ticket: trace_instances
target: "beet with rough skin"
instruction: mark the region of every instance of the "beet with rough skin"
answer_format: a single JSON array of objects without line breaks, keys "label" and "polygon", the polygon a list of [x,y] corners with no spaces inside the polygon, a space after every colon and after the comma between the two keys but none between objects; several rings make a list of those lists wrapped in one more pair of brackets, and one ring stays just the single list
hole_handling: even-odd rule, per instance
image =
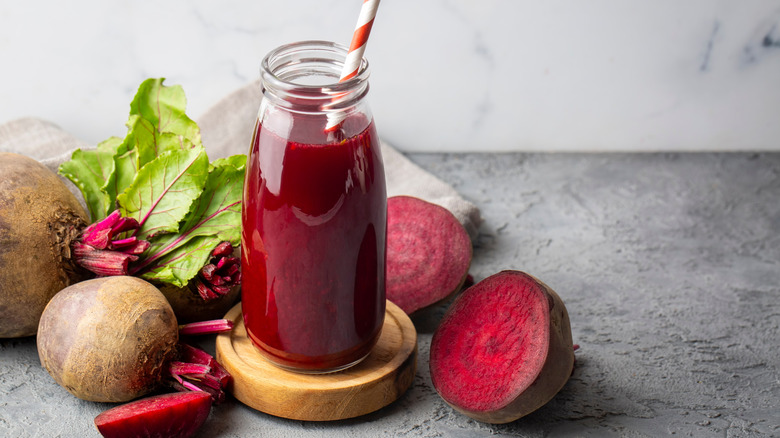
[{"label": "beet with rough skin", "polygon": [[125,402],[146,394],[159,386],[170,361],[176,357],[178,338],[178,324],[172,309],[160,291],[149,283],[139,278],[126,276],[113,276],[84,281],[64,289],[54,296],[43,312],[38,330],[37,345],[41,363],[56,382],[81,399],[105,402]]},{"label": "beet with rough skin", "polygon": [[88,277],[88,273],[71,262],[71,244],[88,221],[88,214],[58,176],[36,160],[22,155],[0,152],[0,339],[35,335],[42,312],[49,301],[57,292],[66,287]]}]

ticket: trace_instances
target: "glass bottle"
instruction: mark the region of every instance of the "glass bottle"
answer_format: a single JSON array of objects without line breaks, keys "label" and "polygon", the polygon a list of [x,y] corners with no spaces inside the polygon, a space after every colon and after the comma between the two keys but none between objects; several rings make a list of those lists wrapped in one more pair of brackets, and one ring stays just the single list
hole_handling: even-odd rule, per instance
[{"label": "glass bottle", "polygon": [[248,335],[261,354],[275,364],[289,370],[311,373],[333,372],[352,366],[367,356],[379,337],[385,313],[386,192],[383,162],[373,118],[366,100],[369,72],[367,60],[363,59],[358,75],[343,82],[337,82],[348,49],[334,43],[319,41],[304,41],[279,47],[264,57],[261,67],[262,100],[247,163],[242,216],[242,297],[243,315]]}]

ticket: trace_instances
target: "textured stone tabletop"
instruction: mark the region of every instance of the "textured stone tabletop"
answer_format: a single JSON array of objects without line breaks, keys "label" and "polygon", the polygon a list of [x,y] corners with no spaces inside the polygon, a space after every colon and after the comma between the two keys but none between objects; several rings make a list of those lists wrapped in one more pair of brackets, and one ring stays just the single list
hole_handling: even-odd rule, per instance
[{"label": "textured stone tabletop", "polygon": [[[199,437],[240,437],[487,436],[627,436],[780,436],[780,197],[780,154],[529,154],[480,155],[414,154],[411,159],[451,184],[480,207],[484,218],[470,271],[477,281],[502,269],[518,269],[536,275],[557,291],[568,307],[575,342],[581,346],[572,378],[553,400],[535,413],[505,426],[477,423],[447,407],[431,386],[427,359],[431,335],[446,306],[436,308],[414,319],[419,335],[418,372],[413,386],[398,401],[377,412],[355,419],[326,423],[290,421],[255,412],[232,399],[214,409]],[[80,401],[55,384],[39,364],[33,338],[0,341],[0,436],[17,437],[98,436],[91,420],[109,405]]]}]

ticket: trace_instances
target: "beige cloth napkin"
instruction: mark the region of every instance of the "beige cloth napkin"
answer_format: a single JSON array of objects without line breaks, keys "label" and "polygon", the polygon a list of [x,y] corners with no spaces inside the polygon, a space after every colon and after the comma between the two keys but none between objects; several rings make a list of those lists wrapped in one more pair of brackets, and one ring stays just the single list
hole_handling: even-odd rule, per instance
[{"label": "beige cloth napkin", "polygon": [[[211,159],[247,153],[251,138],[261,97],[259,82],[254,82],[235,91],[224,98],[196,120],[200,127],[203,142]],[[452,187],[415,164],[398,151],[383,141],[381,145],[384,159],[388,196],[403,195],[415,196],[440,205],[451,211],[464,226],[473,240],[477,237],[477,229],[481,221],[480,212],[474,204],[466,200]],[[38,159],[55,172],[60,164],[69,159],[74,149],[94,147],[69,134],[51,122],[34,118],[23,118],[0,125],[0,151],[14,152]],[[66,180],[70,189],[81,199],[78,189]]]}]

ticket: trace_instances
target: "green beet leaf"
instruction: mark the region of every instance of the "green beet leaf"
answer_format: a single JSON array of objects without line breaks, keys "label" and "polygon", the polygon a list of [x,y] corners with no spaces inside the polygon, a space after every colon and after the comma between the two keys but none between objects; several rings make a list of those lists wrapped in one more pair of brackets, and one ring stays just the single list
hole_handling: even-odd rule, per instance
[{"label": "green beet leaf", "polygon": [[140,116],[131,116],[128,126],[128,132],[124,140],[118,147],[116,153],[113,158],[115,171],[110,176],[103,188],[104,191],[114,200],[131,185],[141,167],[156,157],[153,153],[152,149],[143,147],[136,138],[133,128],[135,121],[140,120]]},{"label": "green beet leaf", "polygon": [[186,98],[181,86],[163,86],[164,78],[152,78],[144,81],[140,86],[130,106],[130,113],[127,124],[128,132],[114,158],[116,171],[103,189],[114,199],[130,186],[141,167],[169,150],[190,148],[202,145],[199,127],[185,114]]},{"label": "green beet leaf", "polygon": [[103,188],[106,193],[114,199],[131,185],[141,168],[162,154],[172,150],[190,149],[197,146],[184,136],[169,132],[161,132],[153,131],[154,127],[149,126],[149,121],[138,115],[131,115],[128,124],[129,129],[127,135],[122,143],[117,149],[114,159],[116,171],[111,176]]},{"label": "green beet leaf", "polygon": [[241,223],[241,208],[246,157],[242,154],[226,159],[220,159],[212,163],[208,178],[201,196],[193,203],[185,221],[181,226],[180,235],[192,237],[210,235],[216,236],[222,241],[230,241],[233,246],[237,246],[240,242],[240,228],[235,225]]},{"label": "green beet leaf", "polygon": [[95,149],[82,150],[78,149],[73,153],[70,160],[61,164],[58,173],[68,178],[79,188],[86,201],[92,222],[104,219],[115,208],[114,199],[103,188],[114,171],[114,156],[123,139],[112,137],[97,145]]},{"label": "green beet leaf", "polygon": [[164,153],[141,168],[130,186],[121,194],[116,197],[123,216],[134,218],[139,222],[140,228],[134,236],[145,240],[159,233],[179,231],[179,223],[184,219],[192,204],[201,194],[207,178],[209,162],[205,150],[202,146],[193,149],[173,150]]},{"label": "green beet leaf", "polygon": [[168,283],[178,287],[184,287],[209,261],[211,253],[221,240],[213,236],[199,236],[189,240],[174,251],[169,253],[163,253],[163,256],[156,260],[155,264],[143,272],[133,274],[150,281],[158,281]]},{"label": "green beet leaf", "polygon": [[181,287],[197,274],[206,263],[212,250],[221,242],[228,241],[236,247],[240,244],[241,209],[246,156],[238,155],[223,159],[216,160],[212,165],[202,194],[192,205],[178,233],[160,235],[150,240],[151,246],[145,254],[144,260],[137,265],[134,272],[141,272],[143,278],[171,283]]},{"label": "green beet leaf", "polygon": [[[197,145],[201,144],[200,130],[196,123],[185,114],[186,102],[185,94],[181,86],[163,86],[164,78],[154,78],[145,80],[140,86],[137,93],[131,104],[131,115],[138,115],[142,117],[140,128],[150,133],[173,133],[187,140],[191,143]],[[164,151],[156,151],[155,156],[160,155]]]}]

